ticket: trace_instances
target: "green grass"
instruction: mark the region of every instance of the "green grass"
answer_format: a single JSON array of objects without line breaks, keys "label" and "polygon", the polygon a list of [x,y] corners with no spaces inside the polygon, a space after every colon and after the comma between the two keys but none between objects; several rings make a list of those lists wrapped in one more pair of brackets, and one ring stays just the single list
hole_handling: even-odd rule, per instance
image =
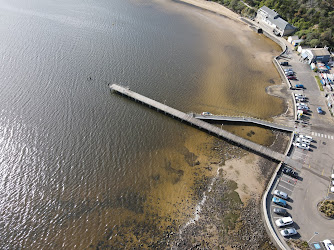
[{"label": "green grass", "polygon": [[235,225],[240,215],[237,211],[237,213],[233,212],[228,212],[224,217],[223,222],[225,230],[226,229],[228,229],[233,230],[235,227]]},{"label": "green grass", "polygon": [[320,81],[320,77],[319,76],[315,76],[317,83],[319,87],[320,91],[324,91],[323,87]]}]

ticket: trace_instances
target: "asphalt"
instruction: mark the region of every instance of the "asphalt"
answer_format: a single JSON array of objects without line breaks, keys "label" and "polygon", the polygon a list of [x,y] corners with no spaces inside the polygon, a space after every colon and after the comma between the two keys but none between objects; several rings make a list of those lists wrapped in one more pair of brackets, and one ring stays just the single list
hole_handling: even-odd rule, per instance
[{"label": "asphalt", "polygon": [[[308,105],[312,112],[305,118],[306,124],[300,123],[296,123],[295,128],[295,132],[314,137],[309,150],[304,150],[297,148],[293,148],[291,158],[303,164],[303,168],[299,172],[300,176],[298,180],[294,181],[283,175],[278,180],[275,188],[285,192],[291,197],[288,201],[288,210],[295,223],[291,226],[296,228],[299,234],[291,238],[301,239],[310,243],[312,249],[316,249],[318,246],[323,247],[321,241],[334,238],[334,220],[326,219],[317,209],[319,203],[327,199],[334,199],[334,194],[329,192],[330,182],[330,176],[334,170],[334,121],[326,105],[325,92],[320,91],[314,76],[317,74],[311,70],[309,65],[301,61],[297,53],[292,51],[292,46],[287,43],[288,47],[288,57],[279,61],[289,61],[289,66],[283,68],[292,68],[296,73],[298,80],[291,80],[291,85],[302,84],[305,86],[305,90],[290,90],[294,93],[300,93],[308,97]],[[273,214],[272,210],[275,205],[271,204],[270,216],[272,219],[272,224],[279,216]],[[317,107],[321,107],[325,112],[324,114],[317,114]],[[279,229],[275,228],[276,232],[282,241],[286,241],[283,237],[279,235]]]},{"label": "asphalt", "polygon": [[[290,157],[294,160],[302,163],[302,169],[295,169],[299,174],[299,179],[294,179],[279,172],[275,179],[274,183],[270,188],[266,204],[268,217],[273,230],[271,232],[279,238],[284,248],[289,249],[285,238],[280,235],[281,228],[277,228],[275,222],[280,216],[273,213],[273,209],[276,205],[271,202],[274,190],[278,189],[288,194],[289,197],[287,209],[294,222],[290,227],[295,227],[298,233],[293,239],[300,239],[308,242],[311,249],[324,249],[322,241],[329,238],[334,244],[334,221],[323,216],[317,209],[319,203],[327,199],[334,199],[334,193],[330,193],[330,176],[334,171],[334,119],[327,108],[325,96],[326,92],[320,91],[315,78],[317,74],[312,71],[307,63],[303,62],[291,44],[282,38],[272,36],[273,40],[278,41],[283,49],[287,45],[287,51],[280,57],[279,62],[285,61],[289,61],[289,66],[281,68],[292,68],[296,72],[297,80],[290,80],[289,86],[294,86],[301,83],[306,88],[302,90],[290,90],[291,95],[297,93],[306,95],[311,112],[304,119],[305,123],[295,123],[295,132],[313,137],[313,141],[309,150],[304,150],[294,147],[290,151]],[[272,29],[257,22],[249,21],[255,26],[259,26],[270,35],[272,33]],[[317,107],[321,107],[325,112],[322,114],[317,114]],[[334,73],[333,68],[330,73]]]}]

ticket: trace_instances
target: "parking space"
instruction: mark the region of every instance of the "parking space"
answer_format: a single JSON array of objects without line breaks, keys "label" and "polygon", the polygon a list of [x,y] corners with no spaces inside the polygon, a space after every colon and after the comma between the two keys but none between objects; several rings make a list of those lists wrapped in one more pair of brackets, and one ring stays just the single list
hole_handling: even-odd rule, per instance
[{"label": "parking space", "polygon": [[298,180],[289,176],[283,174],[280,178],[276,187],[276,189],[280,190],[286,193],[291,197],[293,190],[296,185],[298,181]]},{"label": "parking space", "polygon": [[311,151],[302,149],[295,147],[294,148],[292,154],[292,159],[296,160],[296,161],[300,162],[305,165],[308,165],[309,163],[309,156],[310,152]]},{"label": "parking space", "polygon": [[[290,176],[286,174],[281,171],[277,182],[275,187],[272,192],[272,197],[275,197],[274,192],[276,190],[278,190],[287,194],[289,198],[285,200],[288,206],[284,207],[280,206],[272,202],[271,201],[270,208],[271,219],[274,226],[274,230],[275,230],[277,235],[283,240],[284,238],[280,233],[283,229],[290,228],[294,227],[294,228],[298,229],[298,226],[294,223],[288,226],[284,227],[277,227],[275,223],[275,221],[283,217],[291,216],[291,212],[290,212],[293,208],[293,192],[295,188],[299,181],[297,176],[296,178]],[[283,208],[287,210],[287,214],[285,215],[281,215],[274,213],[274,208]],[[290,236],[293,238],[299,237],[298,234],[294,236]],[[299,177],[300,171],[296,171]]]},{"label": "parking space", "polygon": [[[297,230],[298,234],[291,238],[299,238],[310,243],[310,249],[325,249],[322,241],[326,239],[334,237],[334,225],[331,220],[328,220],[319,213],[317,206],[320,202],[326,199],[334,199],[334,185],[332,184],[331,175],[334,170],[334,121],[327,109],[324,97],[324,93],[320,92],[314,77],[316,74],[311,71],[309,65],[305,64],[298,60],[297,54],[291,53],[290,57],[279,60],[280,63],[286,60],[288,65],[282,65],[282,70],[289,80],[292,87],[290,92],[296,97],[296,105],[295,109],[297,116],[294,126],[296,134],[293,143],[293,147],[289,155],[292,159],[302,163],[303,167],[300,171],[298,178],[294,178],[285,174],[281,173],[272,192],[272,198],[274,190],[280,190],[288,195],[286,211],[287,209],[289,215],[293,219],[294,223],[288,226],[280,228],[276,226],[275,221],[283,217],[273,212],[274,208],[284,208],[270,201],[270,215],[274,230],[283,243],[287,239],[279,233],[285,228],[293,227]],[[325,112],[319,113],[317,110],[320,106]],[[307,142],[305,137],[313,137]],[[315,235],[315,231],[319,232]],[[334,238],[330,241],[334,242]]]},{"label": "parking space", "polygon": [[[321,242],[313,242],[309,244],[309,245],[311,249],[312,250],[326,250],[326,248],[325,248],[323,243]],[[334,239],[330,239],[331,242],[334,242]]]}]

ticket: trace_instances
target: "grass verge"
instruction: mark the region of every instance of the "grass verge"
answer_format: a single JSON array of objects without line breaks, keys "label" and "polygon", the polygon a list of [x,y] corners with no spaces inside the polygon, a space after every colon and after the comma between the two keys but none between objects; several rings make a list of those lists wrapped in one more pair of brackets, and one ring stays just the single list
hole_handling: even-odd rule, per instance
[{"label": "grass verge", "polygon": [[320,91],[324,91],[323,87],[320,81],[320,77],[319,76],[315,76],[317,83],[319,87]]}]

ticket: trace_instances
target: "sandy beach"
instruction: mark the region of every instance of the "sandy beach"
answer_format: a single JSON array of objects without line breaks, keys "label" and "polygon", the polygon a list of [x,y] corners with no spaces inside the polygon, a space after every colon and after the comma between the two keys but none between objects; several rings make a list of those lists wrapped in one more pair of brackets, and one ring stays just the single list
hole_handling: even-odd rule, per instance
[{"label": "sandy beach", "polygon": [[[266,233],[264,225],[261,221],[260,200],[268,181],[277,165],[258,156],[204,133],[197,133],[194,128],[186,127],[182,132],[184,142],[182,147],[164,148],[152,153],[146,164],[153,164],[162,168],[155,168],[150,177],[154,180],[153,187],[145,196],[142,214],[132,214],[132,221],[108,231],[102,243],[108,245],[124,244],[131,248],[147,246],[160,248],[185,249],[199,248],[206,249],[274,249]],[[196,38],[204,40],[198,49],[203,53],[204,71],[199,78],[200,85],[194,87],[193,96],[186,96],[190,99],[200,97],[191,111],[208,111],[215,114],[236,115],[244,115],[267,119],[284,120],[281,114],[290,115],[289,105],[285,99],[284,86],[275,68],[272,64],[272,58],[280,53],[280,47],[266,37],[258,35],[239,19],[239,15],[214,2],[198,0],[171,1],[167,0],[154,0],[161,11],[175,13],[196,26]],[[223,129],[283,153],[289,140],[286,134],[252,126],[241,126],[225,125]],[[139,0],[136,4],[148,4],[144,1]],[[119,236],[110,239],[111,234]],[[243,74],[235,74],[238,70]]]},{"label": "sandy beach", "polygon": [[202,0],[178,0],[178,1],[186,3],[205,9],[232,19],[238,21],[240,21],[240,16],[227,8],[215,2],[208,1]]},{"label": "sandy beach", "polygon": [[[234,248],[247,249],[275,249],[268,237],[263,223],[258,223],[261,217],[260,204],[261,198],[267,184],[276,166],[276,164],[260,157],[237,148],[233,147],[233,156],[229,157],[228,153],[223,149],[226,147],[225,143],[217,141],[215,145],[216,150],[221,153],[226,160],[223,164],[211,164],[211,168],[216,170],[217,174],[205,194],[205,202],[203,202],[197,221],[188,225],[175,237],[175,241],[172,245],[177,249],[198,247],[207,249],[217,248],[230,249]],[[232,27],[231,29],[241,30],[248,32],[249,28],[240,21],[239,15],[233,12],[221,5],[214,2],[199,0],[181,0],[179,1],[202,8],[218,14],[235,22],[234,24],[228,22]],[[282,100],[283,111],[279,114],[272,116],[272,120],[281,123],[287,123],[293,114],[292,107],[284,84],[276,84],[266,88],[266,94],[278,97]],[[290,137],[286,134],[278,132],[273,132],[276,138],[269,147],[280,152],[284,152]],[[270,64],[273,58],[273,54],[259,51],[252,58]],[[216,61],[211,68],[210,76],[208,78],[212,81],[212,76],[219,74],[219,69],[214,66],[219,65],[220,61]],[[250,41],[243,37],[237,37],[242,44],[249,44]],[[280,79],[275,78],[275,82],[281,83]],[[219,17],[215,20],[219,26]],[[219,51],[219,48],[215,48],[211,51]]]}]

